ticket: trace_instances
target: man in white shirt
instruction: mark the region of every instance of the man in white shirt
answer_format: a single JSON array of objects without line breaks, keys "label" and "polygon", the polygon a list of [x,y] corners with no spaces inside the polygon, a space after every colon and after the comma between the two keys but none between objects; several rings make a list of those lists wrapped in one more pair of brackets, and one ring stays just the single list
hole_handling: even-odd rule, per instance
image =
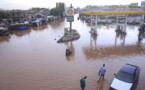
[{"label": "man in white shirt", "polygon": [[99,81],[102,77],[103,80],[105,75],[106,69],[105,64],[102,64],[104,65],[100,68],[99,72],[100,76]]}]

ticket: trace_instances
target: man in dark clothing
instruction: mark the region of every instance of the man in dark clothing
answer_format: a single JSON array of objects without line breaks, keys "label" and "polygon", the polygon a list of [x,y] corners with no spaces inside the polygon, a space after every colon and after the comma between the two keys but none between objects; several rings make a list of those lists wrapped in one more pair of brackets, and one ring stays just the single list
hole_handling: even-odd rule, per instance
[{"label": "man in dark clothing", "polygon": [[86,85],[85,78],[86,80],[87,76],[84,76],[84,78],[81,78],[80,81],[80,85],[82,89],[83,90],[84,90],[84,89]]}]

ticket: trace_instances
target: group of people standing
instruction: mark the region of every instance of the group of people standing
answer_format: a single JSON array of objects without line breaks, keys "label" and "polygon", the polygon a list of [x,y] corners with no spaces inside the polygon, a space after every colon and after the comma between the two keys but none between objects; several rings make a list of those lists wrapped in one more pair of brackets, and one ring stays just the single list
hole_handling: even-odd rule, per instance
[{"label": "group of people standing", "polygon": [[[100,76],[99,81],[98,79],[98,83],[101,79],[104,79],[106,71],[106,68],[104,63],[103,66],[99,69],[98,76]],[[86,81],[85,81],[87,78],[87,76],[84,76],[84,77],[80,79],[80,86],[82,90],[84,90],[86,85]]]}]

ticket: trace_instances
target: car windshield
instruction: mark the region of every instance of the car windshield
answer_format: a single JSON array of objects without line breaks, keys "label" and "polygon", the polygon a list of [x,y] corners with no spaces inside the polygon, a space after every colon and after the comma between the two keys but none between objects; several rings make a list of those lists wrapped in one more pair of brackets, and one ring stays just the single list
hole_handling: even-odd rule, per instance
[{"label": "car windshield", "polygon": [[122,71],[118,72],[118,74],[116,76],[117,79],[130,83],[133,82],[133,76],[124,72],[120,72]]}]

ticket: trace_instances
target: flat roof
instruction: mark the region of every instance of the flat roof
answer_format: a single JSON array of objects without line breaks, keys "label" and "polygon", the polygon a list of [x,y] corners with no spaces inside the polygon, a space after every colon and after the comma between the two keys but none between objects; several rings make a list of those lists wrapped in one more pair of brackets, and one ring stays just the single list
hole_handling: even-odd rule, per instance
[{"label": "flat roof", "polygon": [[145,14],[145,11],[82,11],[82,14],[91,15],[103,15],[116,14]]}]

